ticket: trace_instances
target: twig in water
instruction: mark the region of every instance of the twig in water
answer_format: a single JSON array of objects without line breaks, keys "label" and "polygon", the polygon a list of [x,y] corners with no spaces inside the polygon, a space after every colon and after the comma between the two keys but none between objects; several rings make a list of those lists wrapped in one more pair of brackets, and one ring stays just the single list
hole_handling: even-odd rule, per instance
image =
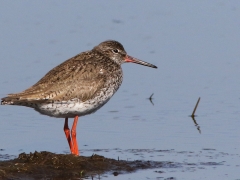
[{"label": "twig in water", "polygon": [[200,97],[199,97],[194,109],[192,113],[191,117],[195,117],[195,112],[200,101]]},{"label": "twig in water", "polygon": [[152,95],[148,98],[153,106],[155,104],[152,102],[153,98],[152,98],[154,94],[153,92]]}]

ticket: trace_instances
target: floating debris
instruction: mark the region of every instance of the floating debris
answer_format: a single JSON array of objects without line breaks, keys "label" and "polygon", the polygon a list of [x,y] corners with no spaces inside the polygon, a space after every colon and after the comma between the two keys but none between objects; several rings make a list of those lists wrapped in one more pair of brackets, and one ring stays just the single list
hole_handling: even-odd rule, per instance
[{"label": "floating debris", "polygon": [[148,98],[150,101],[153,106],[154,104],[152,100],[154,99],[152,98],[154,94],[153,92],[152,95]]}]

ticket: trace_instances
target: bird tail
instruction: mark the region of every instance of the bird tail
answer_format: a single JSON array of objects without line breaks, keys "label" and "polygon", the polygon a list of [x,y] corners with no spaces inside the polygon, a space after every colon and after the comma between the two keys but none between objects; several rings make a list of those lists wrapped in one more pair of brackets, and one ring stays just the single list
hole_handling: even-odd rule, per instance
[{"label": "bird tail", "polygon": [[14,97],[16,98],[12,97],[5,97],[1,99],[1,105],[13,105],[18,104],[15,102],[18,102],[19,98]]},{"label": "bird tail", "polygon": [[13,105],[24,106],[34,108],[36,107],[36,101],[30,101],[22,100],[21,98],[17,97],[5,97],[1,99],[1,105]]},{"label": "bird tail", "polygon": [[48,101],[47,99],[39,99],[33,98],[30,96],[26,96],[22,95],[22,96],[19,94],[9,94],[8,96],[1,99],[1,105],[16,105],[32,107],[34,104],[39,103],[44,103]]}]

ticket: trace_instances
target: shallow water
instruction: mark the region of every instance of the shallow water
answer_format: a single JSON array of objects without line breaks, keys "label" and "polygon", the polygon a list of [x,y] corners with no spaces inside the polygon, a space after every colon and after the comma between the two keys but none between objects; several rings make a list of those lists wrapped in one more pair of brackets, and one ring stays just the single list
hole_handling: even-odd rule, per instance
[{"label": "shallow water", "polygon": [[[240,151],[239,111],[240,93],[239,73],[240,63],[239,59],[240,35],[239,27],[240,1],[210,1],[192,2],[184,1],[172,3],[167,1],[146,3],[132,0],[129,4],[120,1],[103,4],[95,0],[95,3],[85,2],[45,1],[45,4],[38,2],[28,1],[11,3],[7,1],[0,6],[0,63],[0,84],[1,88],[0,97],[4,97],[7,93],[18,92],[23,90],[35,83],[46,73],[55,66],[78,53],[89,49],[107,39],[114,39],[120,41],[130,55],[156,65],[159,69],[154,69],[132,64],[123,64],[124,81],[121,87],[111,100],[102,108],[94,114],[80,118],[77,130],[79,147],[83,155],[91,155],[97,149],[101,150],[98,154],[111,158],[156,160],[161,161],[171,161],[185,165],[175,169],[156,169],[165,173],[159,173],[154,170],[140,171],[132,174],[120,175],[116,179],[162,179],[172,177],[178,179],[236,179],[240,177],[239,169]],[[49,151],[59,153],[69,153],[68,145],[63,131],[63,119],[57,119],[41,115],[33,110],[26,107],[0,106],[0,144],[1,154],[17,155],[22,152],[43,151]],[[196,114],[197,127],[189,116],[192,112],[199,96],[201,99]],[[129,152],[130,149],[145,149],[139,156]],[[153,105],[148,99],[153,92]],[[159,153],[155,151],[147,152],[153,150],[169,150]],[[193,163],[193,169],[185,164]],[[100,149],[110,149],[107,153]],[[121,152],[113,149],[120,148]],[[209,165],[209,162],[218,163]],[[105,179],[112,178],[108,175]]]}]

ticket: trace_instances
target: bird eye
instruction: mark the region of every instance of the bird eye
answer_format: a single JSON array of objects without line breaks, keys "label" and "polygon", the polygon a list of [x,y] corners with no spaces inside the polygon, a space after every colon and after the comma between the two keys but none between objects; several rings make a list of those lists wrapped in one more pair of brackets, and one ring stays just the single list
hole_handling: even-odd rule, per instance
[{"label": "bird eye", "polygon": [[114,49],[112,50],[114,53],[118,53],[120,51],[118,49]]}]

